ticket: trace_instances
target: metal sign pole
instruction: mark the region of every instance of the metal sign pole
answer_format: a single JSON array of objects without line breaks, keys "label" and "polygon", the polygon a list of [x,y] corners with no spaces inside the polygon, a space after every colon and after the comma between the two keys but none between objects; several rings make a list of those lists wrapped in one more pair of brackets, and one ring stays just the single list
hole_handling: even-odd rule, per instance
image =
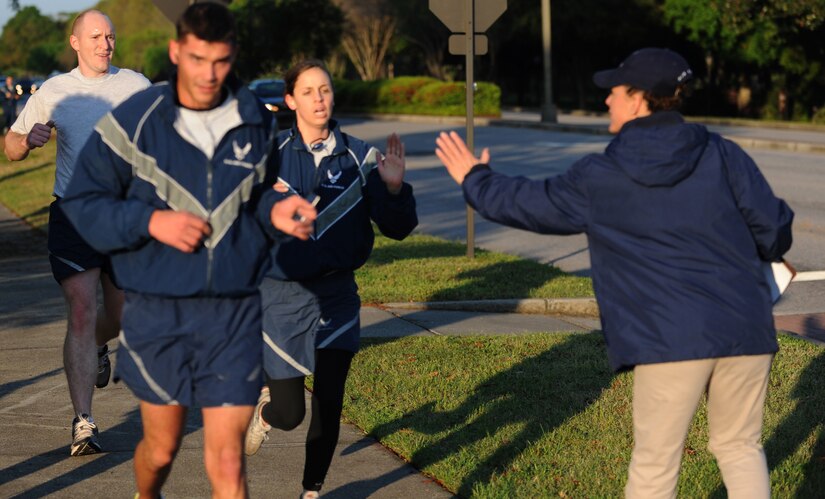
[{"label": "metal sign pole", "polygon": [[[467,25],[465,30],[466,48],[465,60],[466,100],[466,126],[467,144],[471,152],[474,151],[474,60],[475,48],[474,39],[475,35],[474,22],[474,0],[466,0],[466,19]],[[467,230],[467,258],[474,258],[474,215],[473,210],[468,204],[466,210],[467,214],[466,218]]]}]

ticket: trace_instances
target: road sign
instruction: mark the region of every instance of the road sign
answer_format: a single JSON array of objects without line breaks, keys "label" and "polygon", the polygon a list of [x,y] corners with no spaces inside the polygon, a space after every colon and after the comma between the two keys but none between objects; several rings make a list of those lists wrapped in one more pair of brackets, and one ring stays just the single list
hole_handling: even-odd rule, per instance
[{"label": "road sign", "polygon": [[[466,79],[465,94],[465,105],[467,116],[467,133],[466,142],[470,150],[474,150],[474,112],[473,108],[474,82],[474,55],[482,55],[487,53],[487,37],[483,34],[498,17],[506,10],[507,4],[506,0],[429,0],[429,9],[454,33],[449,39],[449,50],[451,54],[465,55],[465,75]],[[474,232],[473,211],[471,207],[467,205],[467,257],[474,258]]]},{"label": "road sign", "polygon": [[[466,27],[468,23],[468,17],[466,13],[467,0],[429,0],[429,9],[454,33],[466,33]],[[473,19],[474,33],[483,33],[505,12],[507,5],[507,0],[474,0],[473,5],[474,14]]]},{"label": "road sign", "polygon": [[[153,0],[154,5],[173,23],[176,23],[181,14],[185,11],[188,6],[199,1],[197,0]],[[232,0],[222,0],[223,3],[228,3]],[[209,1],[216,1],[214,0],[206,0]],[[220,2],[221,0],[216,0]]]},{"label": "road sign", "polygon": [[[448,41],[449,53],[456,55],[462,55],[466,54],[466,49],[467,41],[464,34],[454,34],[449,37]],[[480,34],[474,34],[474,55],[485,55],[488,51],[488,40],[486,35]]]}]

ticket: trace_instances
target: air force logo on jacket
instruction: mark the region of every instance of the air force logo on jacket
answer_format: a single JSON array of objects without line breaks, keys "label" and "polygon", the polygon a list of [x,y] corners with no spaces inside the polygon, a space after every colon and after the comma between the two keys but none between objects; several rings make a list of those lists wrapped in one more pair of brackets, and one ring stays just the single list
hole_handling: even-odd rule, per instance
[{"label": "air force logo on jacket", "polygon": [[234,156],[236,158],[232,159],[228,158],[224,160],[224,163],[249,169],[255,168],[255,164],[252,163],[245,160],[252,148],[252,142],[247,142],[245,146],[241,147],[237,141],[233,140],[232,144]]}]

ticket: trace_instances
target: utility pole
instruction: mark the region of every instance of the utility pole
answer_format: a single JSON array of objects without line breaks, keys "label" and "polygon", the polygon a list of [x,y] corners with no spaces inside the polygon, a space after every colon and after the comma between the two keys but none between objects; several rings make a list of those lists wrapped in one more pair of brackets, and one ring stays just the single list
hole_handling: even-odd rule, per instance
[{"label": "utility pole", "polygon": [[542,25],[544,80],[544,100],[541,110],[541,121],[553,123],[557,122],[557,110],[553,103],[552,80],[552,76],[551,37],[551,7],[550,0],[541,0]]}]

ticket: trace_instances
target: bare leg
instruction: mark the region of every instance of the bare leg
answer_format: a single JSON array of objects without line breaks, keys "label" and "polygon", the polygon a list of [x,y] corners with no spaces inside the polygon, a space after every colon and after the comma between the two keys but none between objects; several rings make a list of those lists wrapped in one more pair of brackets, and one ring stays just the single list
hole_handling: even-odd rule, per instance
[{"label": "bare leg", "polygon": [[246,430],[253,413],[254,406],[220,407],[203,408],[204,433],[204,456],[206,469],[212,488],[212,497],[223,499],[240,499],[248,497],[245,464],[243,453],[244,439]]},{"label": "bare leg", "polygon": [[101,271],[100,280],[103,291],[103,306],[98,312],[96,323],[95,333],[97,345],[101,346],[118,336],[121,326],[121,318],[124,299],[123,291],[116,287],[107,273]]},{"label": "bare leg", "polygon": [[187,411],[186,407],[174,405],[157,405],[141,401],[140,406],[144,434],[135,451],[134,468],[137,485],[140,498],[157,498],[171,470],[173,461],[180,446]]},{"label": "bare leg", "polygon": [[97,288],[100,270],[92,269],[74,275],[63,280],[61,286],[68,309],[68,327],[63,352],[64,368],[66,373],[71,401],[77,414],[91,414],[92,395],[97,374],[97,351],[95,343],[95,335]]}]

